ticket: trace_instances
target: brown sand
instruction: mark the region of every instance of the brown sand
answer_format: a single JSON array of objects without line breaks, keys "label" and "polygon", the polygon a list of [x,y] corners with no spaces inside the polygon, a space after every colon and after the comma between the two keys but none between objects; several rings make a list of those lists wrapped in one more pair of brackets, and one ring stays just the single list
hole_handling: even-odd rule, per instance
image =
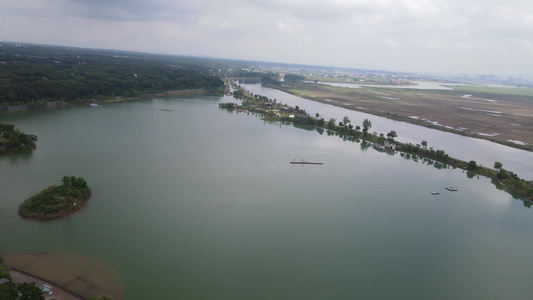
[{"label": "brown sand", "polygon": [[115,300],[123,299],[124,295],[124,289],[117,273],[103,263],[93,258],[74,253],[52,252],[38,252],[34,253],[24,253],[0,254],[0,257],[4,258],[6,266],[18,269],[31,274],[44,278],[51,283],[55,284],[67,290],[71,290],[81,295],[86,298],[104,295],[110,296]]}]

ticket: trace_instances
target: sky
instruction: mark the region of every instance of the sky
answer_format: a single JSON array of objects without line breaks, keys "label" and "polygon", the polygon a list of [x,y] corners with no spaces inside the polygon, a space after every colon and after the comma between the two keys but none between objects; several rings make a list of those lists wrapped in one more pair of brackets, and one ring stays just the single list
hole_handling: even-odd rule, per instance
[{"label": "sky", "polygon": [[262,0],[8,0],[0,0],[0,40],[81,47],[139,51],[146,52],[300,64],[420,73],[457,75],[461,73],[524,77],[533,80],[533,1],[528,0]]}]

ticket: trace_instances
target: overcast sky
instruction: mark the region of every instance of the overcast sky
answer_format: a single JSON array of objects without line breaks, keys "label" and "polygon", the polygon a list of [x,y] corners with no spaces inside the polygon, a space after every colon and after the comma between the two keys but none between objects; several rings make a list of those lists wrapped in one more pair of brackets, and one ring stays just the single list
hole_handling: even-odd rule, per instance
[{"label": "overcast sky", "polygon": [[533,79],[533,1],[529,0],[288,0],[45,0],[0,0],[0,40],[151,52],[330,66],[448,74],[468,73],[524,76]]}]

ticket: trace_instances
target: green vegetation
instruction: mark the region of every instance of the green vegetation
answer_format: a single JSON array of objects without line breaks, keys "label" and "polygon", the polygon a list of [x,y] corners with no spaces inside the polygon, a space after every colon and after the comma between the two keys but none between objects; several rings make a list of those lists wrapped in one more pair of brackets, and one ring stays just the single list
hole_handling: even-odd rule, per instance
[{"label": "green vegetation", "polygon": [[305,77],[301,75],[293,74],[286,74],[284,77],[284,81],[287,82],[294,82],[301,81],[305,80]]},{"label": "green vegetation", "polygon": [[82,177],[66,176],[62,180],[62,184],[58,186],[53,185],[24,201],[19,207],[19,214],[25,218],[39,219],[43,220],[61,217],[68,215],[76,211],[82,207],[91,194],[91,189],[87,186],[87,182]]},{"label": "green vegetation", "polygon": [[0,123],[0,155],[4,154],[21,153],[26,152],[30,152],[36,149],[36,144],[32,139],[30,135],[23,133],[16,129],[14,125]]},{"label": "green vegetation", "polygon": [[531,101],[533,100],[533,89],[529,88],[517,88],[501,87],[479,86],[448,86],[444,85],[444,86],[452,88],[456,91],[463,93],[468,93],[484,95],[490,95],[513,96],[518,96]]},{"label": "green vegetation", "polygon": [[27,282],[16,284],[10,280],[12,280],[11,276],[3,264],[4,260],[0,257],[0,279],[5,278],[11,281],[0,286],[0,299],[5,300],[45,300],[44,295],[42,291],[33,283],[25,283]]},{"label": "green vegetation", "polygon": [[[454,86],[452,90],[434,90],[365,87],[357,88],[342,87],[304,82],[287,82],[282,85],[278,84],[264,83],[268,86],[301,97],[315,101],[392,119],[406,122],[443,131],[451,132],[467,136],[484,139],[504,145],[529,151],[533,151],[533,139],[531,133],[533,124],[527,116],[532,115],[533,88],[512,88],[477,86]],[[485,135],[487,127],[498,136]],[[504,118],[495,118],[495,114],[490,112],[496,112]]]},{"label": "green vegetation", "polygon": [[94,297],[87,299],[90,300],[112,300],[112,298],[107,296],[100,296],[98,297]]},{"label": "green vegetation", "polygon": [[10,51],[10,47],[3,47],[4,53],[0,54],[0,59],[3,63],[0,67],[0,111],[7,111],[10,105],[26,105],[27,109],[45,107],[49,101],[72,102],[87,102],[95,99],[99,100],[116,97],[131,97],[144,94],[148,94],[179,90],[201,89],[210,92],[223,92],[224,84],[217,76],[209,75],[201,68],[188,65],[179,64],[180,59],[162,56],[134,55],[129,56],[124,54],[99,52],[85,49],[57,49],[53,51],[46,47],[32,46],[33,52],[24,52],[24,48],[16,49],[20,52]]},{"label": "green vegetation", "polygon": [[[221,103],[218,107],[240,112],[251,112],[262,116],[265,121],[280,121],[308,130],[315,130],[321,134],[326,130],[327,136],[336,135],[347,141],[359,142],[361,138],[361,149],[366,150],[374,143],[377,149],[382,149],[389,153],[394,154],[394,150],[381,147],[387,140],[395,145],[395,149],[399,151],[403,156],[408,155],[420,156],[421,158],[435,160],[434,166],[441,168],[450,166],[468,171],[467,175],[471,178],[476,174],[491,178],[498,189],[502,189],[510,193],[513,197],[524,200],[524,205],[529,207],[533,199],[533,181],[527,181],[518,177],[515,173],[503,169],[501,163],[496,162],[494,167],[499,171],[478,165],[474,160],[467,162],[451,157],[442,150],[427,149],[427,141],[422,141],[422,145],[405,144],[393,140],[398,135],[394,130],[390,131],[385,139],[384,134],[377,135],[368,133],[373,124],[367,118],[363,122],[363,132],[359,126],[351,126],[349,118],[345,117],[337,126],[335,117],[326,122],[322,118],[318,118],[321,114],[316,114],[317,118],[312,117],[298,107],[292,108],[260,95],[254,95],[254,97],[242,97],[242,105],[231,103]],[[246,91],[242,91],[243,96]]]}]

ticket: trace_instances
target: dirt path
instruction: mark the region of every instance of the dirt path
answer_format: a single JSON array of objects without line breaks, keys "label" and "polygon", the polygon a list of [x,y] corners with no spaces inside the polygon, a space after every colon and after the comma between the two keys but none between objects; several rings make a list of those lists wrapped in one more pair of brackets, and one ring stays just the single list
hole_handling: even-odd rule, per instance
[{"label": "dirt path", "polygon": [[[112,297],[115,300],[121,300],[124,296],[124,290],[120,279],[117,273],[107,265],[93,258],[78,254],[73,253],[53,252],[37,252],[35,253],[25,253],[1,254],[0,257],[4,258],[4,265],[33,275],[40,278],[44,278],[49,282],[68,291],[69,290],[86,298],[95,297],[105,295]],[[42,288],[42,284],[38,287]]]},{"label": "dirt path", "polygon": [[72,294],[60,288],[59,287],[48,282],[34,277],[29,275],[24,274],[18,271],[10,270],[9,272],[12,278],[13,282],[17,283],[30,282],[28,283],[35,282],[36,286],[42,289],[44,284],[45,284],[51,287],[52,293],[50,294],[45,293],[45,299],[66,300],[83,300],[83,299]]}]

